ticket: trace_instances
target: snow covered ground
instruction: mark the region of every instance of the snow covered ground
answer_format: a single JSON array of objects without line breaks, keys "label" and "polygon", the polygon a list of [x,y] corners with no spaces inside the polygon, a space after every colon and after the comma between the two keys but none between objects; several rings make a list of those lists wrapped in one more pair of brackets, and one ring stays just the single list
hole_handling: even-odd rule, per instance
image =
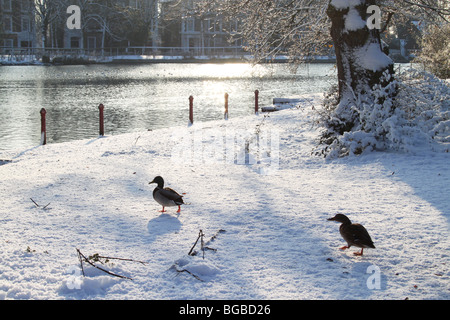
[{"label": "snow covered ground", "polygon": [[[102,137],[82,141],[33,147],[26,150],[0,153],[0,167],[0,224],[0,299],[450,299],[450,244],[449,237],[450,215],[450,154],[425,151],[414,153],[375,152],[331,161],[310,155],[319,132],[310,124],[315,116],[312,106],[320,104],[315,100],[300,107],[271,113],[144,132]],[[353,256],[354,248],[344,251],[338,249],[345,244],[339,233],[339,224],[326,219],[343,212],[353,221],[365,225],[377,249],[366,249],[363,256]],[[157,175],[164,176],[167,185],[184,194],[185,204],[178,215],[174,206],[165,213],[158,212],[161,208],[152,198],[153,185],[147,184]],[[110,275],[83,262],[85,277],[81,272],[77,248],[86,256],[95,254],[139,260],[147,263],[115,260],[99,265],[115,274],[133,278],[129,280]],[[188,255],[201,230],[204,234],[205,246],[216,250],[200,251],[200,239],[195,249],[197,256]]]}]

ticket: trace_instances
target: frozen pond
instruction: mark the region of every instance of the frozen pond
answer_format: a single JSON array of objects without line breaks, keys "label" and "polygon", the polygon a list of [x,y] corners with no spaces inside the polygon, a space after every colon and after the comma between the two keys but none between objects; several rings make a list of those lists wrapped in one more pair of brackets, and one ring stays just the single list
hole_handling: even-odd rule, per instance
[{"label": "frozen pond", "polygon": [[40,140],[40,109],[45,108],[47,112],[47,143],[53,143],[94,137],[98,136],[98,106],[101,102],[105,107],[105,135],[111,135],[178,125],[187,125],[189,113],[189,95],[194,96],[194,122],[222,119],[224,111],[224,94],[229,93],[229,118],[252,114],[254,110],[254,91],[259,90],[259,106],[271,105],[273,97],[288,97],[309,93],[323,92],[337,81],[334,64],[312,64],[300,66],[295,74],[289,71],[286,64],[265,65],[231,64],[156,64],[134,65],[42,66],[0,66],[0,150],[8,150],[38,145]]}]

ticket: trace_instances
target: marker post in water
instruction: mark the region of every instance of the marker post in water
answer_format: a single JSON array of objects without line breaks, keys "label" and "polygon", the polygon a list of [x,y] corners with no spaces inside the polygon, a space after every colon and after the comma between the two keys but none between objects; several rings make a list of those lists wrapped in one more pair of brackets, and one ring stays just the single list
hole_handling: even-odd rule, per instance
[{"label": "marker post in water", "polygon": [[225,93],[225,108],[224,119],[227,120],[228,120],[228,97],[229,97],[228,93]]},{"label": "marker post in water", "polygon": [[41,139],[40,144],[42,145],[46,145],[46,112],[45,108],[43,108],[40,110],[41,118]]},{"label": "marker post in water", "polygon": [[259,106],[259,100],[258,102],[259,96],[259,90],[255,90],[255,114],[258,114]]},{"label": "marker post in water", "polygon": [[189,118],[190,124],[193,124],[193,99],[194,99],[192,95],[189,98]]},{"label": "marker post in water", "polygon": [[104,136],[104,106],[105,105],[101,104],[98,106],[99,112],[99,134],[100,136]]}]

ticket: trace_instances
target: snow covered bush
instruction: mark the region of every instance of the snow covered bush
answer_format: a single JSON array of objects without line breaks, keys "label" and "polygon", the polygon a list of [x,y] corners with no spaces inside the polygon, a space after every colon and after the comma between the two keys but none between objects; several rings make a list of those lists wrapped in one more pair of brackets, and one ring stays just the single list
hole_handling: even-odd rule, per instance
[{"label": "snow covered bush", "polygon": [[343,115],[339,109],[336,88],[325,96],[323,108],[320,112],[320,121],[325,129],[316,153],[331,158],[360,154],[364,152],[375,150],[393,150],[409,152],[413,152],[417,147],[426,145],[434,149],[440,149],[448,152],[450,136],[449,85],[431,74],[411,69],[402,73],[392,81],[390,72],[384,72],[381,81],[373,87],[371,92],[355,96],[351,111],[347,117],[352,118],[355,124],[352,128],[342,128],[340,119],[337,115]]},{"label": "snow covered bush", "polygon": [[398,99],[404,120],[407,124],[406,128],[417,130],[427,138],[429,142],[437,142],[445,145],[443,150],[448,150],[449,146],[444,144],[450,143],[450,96],[449,83],[436,77],[436,76],[425,71],[419,71],[414,69],[410,69],[400,74],[401,78]]}]

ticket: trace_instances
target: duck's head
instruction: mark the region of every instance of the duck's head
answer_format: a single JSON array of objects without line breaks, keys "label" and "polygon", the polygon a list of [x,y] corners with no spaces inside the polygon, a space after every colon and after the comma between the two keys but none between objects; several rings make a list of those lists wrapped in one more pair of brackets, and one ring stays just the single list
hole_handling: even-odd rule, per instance
[{"label": "duck's head", "polygon": [[157,187],[163,188],[164,184],[164,181],[162,177],[161,176],[157,176],[150,182],[148,183],[150,184],[155,183],[159,186]]},{"label": "duck's head", "polygon": [[349,218],[345,215],[343,214],[337,214],[333,217],[326,220],[333,221],[335,221],[347,224],[351,224],[351,222]]}]

